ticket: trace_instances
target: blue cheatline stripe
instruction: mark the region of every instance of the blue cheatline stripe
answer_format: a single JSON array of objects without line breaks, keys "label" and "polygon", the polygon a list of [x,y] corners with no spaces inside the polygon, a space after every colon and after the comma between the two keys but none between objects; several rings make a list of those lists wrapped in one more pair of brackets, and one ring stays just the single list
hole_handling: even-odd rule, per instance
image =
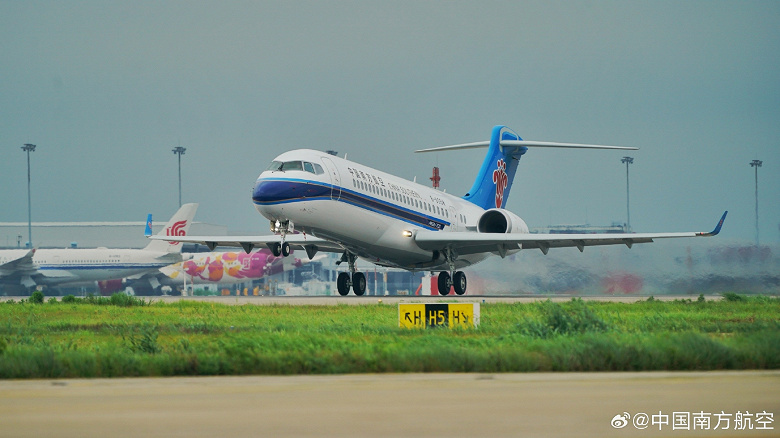
[{"label": "blue cheatline stripe", "polygon": [[113,269],[151,269],[164,267],[174,263],[165,263],[163,264],[149,264],[127,265],[113,265],[109,264],[99,265],[76,265],[70,264],[48,265],[42,265],[37,269],[46,270],[58,270],[62,269],[83,270]]},{"label": "blue cheatline stripe", "polygon": [[[287,179],[283,180],[264,180],[257,184],[253,196],[254,204],[263,206],[315,200],[331,200],[331,186],[319,182],[296,179]],[[336,187],[335,190],[341,190],[339,201],[343,202],[396,219],[432,230],[440,230],[451,224],[434,217],[419,213],[401,206],[369,196],[365,194],[341,187]],[[271,189],[275,195],[269,196],[266,191],[261,195],[258,191]]]}]

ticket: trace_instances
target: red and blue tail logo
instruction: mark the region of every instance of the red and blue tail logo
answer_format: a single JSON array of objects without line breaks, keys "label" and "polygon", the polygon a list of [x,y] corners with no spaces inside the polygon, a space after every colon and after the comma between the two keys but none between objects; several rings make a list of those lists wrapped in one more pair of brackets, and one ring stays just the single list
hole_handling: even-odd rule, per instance
[{"label": "red and blue tail logo", "polygon": [[508,177],[506,171],[506,162],[502,159],[497,160],[497,168],[498,169],[494,170],[492,179],[495,186],[495,204],[496,208],[501,208],[503,204],[504,196],[504,192],[508,184]]},{"label": "red and blue tail logo", "polygon": [[527,150],[525,146],[502,145],[501,140],[513,141],[522,139],[518,135],[505,126],[500,125],[493,128],[489,148],[471,190],[462,198],[484,209],[499,208],[505,208],[519,160]]}]

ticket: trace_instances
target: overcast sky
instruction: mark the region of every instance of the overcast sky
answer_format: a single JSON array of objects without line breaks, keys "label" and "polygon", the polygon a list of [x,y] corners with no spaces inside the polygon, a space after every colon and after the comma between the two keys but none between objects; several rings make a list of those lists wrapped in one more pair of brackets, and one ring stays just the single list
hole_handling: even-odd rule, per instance
[{"label": "overcast sky", "polygon": [[[258,174],[280,153],[295,148],[334,149],[351,160],[427,184],[433,165],[441,168],[443,188],[460,196],[470,188],[485,150],[413,155],[415,149],[488,139],[492,126],[505,123],[525,139],[637,146],[630,172],[632,225],[635,231],[706,231],[714,227],[723,210],[729,210],[723,239],[755,239],[753,158],[765,161],[759,172],[761,242],[778,243],[780,233],[780,2],[720,1],[651,2],[329,1],[0,1],[0,222],[27,222],[25,142],[38,145],[32,159],[32,221],[143,221],[149,212],[164,221],[178,208],[177,161],[171,150],[178,145],[188,148],[182,159],[183,202],[200,202],[196,220],[227,225],[234,232],[267,233],[267,221],[254,210],[249,193]],[[621,151],[574,151],[533,149],[522,158],[507,207],[533,227],[554,224],[607,224],[626,221],[626,170]]]}]

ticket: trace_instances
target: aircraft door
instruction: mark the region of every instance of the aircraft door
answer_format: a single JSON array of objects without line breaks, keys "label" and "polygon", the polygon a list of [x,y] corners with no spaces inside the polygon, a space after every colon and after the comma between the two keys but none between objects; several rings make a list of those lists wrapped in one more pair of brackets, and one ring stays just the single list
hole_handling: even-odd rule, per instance
[{"label": "aircraft door", "polygon": [[336,200],[340,200],[341,190],[341,185],[340,176],[337,168],[333,161],[326,157],[323,157],[322,160],[328,172],[331,182],[331,199]]},{"label": "aircraft door", "polygon": [[450,214],[452,231],[460,231],[460,225],[459,216],[456,212],[454,207],[450,206],[449,208],[449,212]]}]

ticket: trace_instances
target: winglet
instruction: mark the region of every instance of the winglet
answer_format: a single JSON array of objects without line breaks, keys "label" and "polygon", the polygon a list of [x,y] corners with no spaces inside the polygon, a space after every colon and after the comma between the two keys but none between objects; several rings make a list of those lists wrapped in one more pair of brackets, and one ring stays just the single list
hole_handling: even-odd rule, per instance
[{"label": "winglet", "polygon": [[147,221],[146,220],[145,236],[148,237],[152,235],[152,214],[148,214]]},{"label": "winglet", "polygon": [[728,212],[729,211],[725,211],[723,215],[714,230],[708,233],[697,233],[697,236],[707,236],[707,237],[716,235],[720,232]]}]

